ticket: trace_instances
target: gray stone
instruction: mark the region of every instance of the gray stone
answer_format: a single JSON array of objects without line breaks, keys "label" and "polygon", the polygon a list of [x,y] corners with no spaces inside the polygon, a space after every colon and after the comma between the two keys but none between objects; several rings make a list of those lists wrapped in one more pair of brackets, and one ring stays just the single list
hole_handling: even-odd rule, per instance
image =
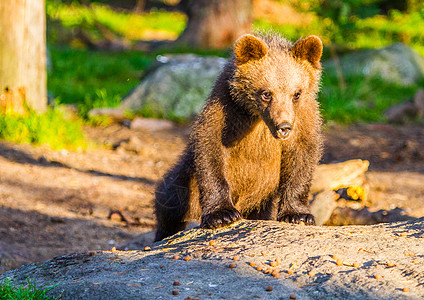
[{"label": "gray stone", "polygon": [[132,122],[131,120],[130,128],[133,129],[141,129],[145,130],[154,131],[171,129],[175,126],[174,125],[171,121],[156,119],[144,118],[139,118],[135,118]]},{"label": "gray stone", "polygon": [[388,122],[391,123],[398,124],[402,124],[409,119],[413,118],[418,115],[418,110],[415,104],[412,102],[407,101],[398,105],[393,106],[387,109],[384,113],[385,117],[386,117]]},{"label": "gray stone", "polygon": [[88,115],[92,117],[97,116],[104,116],[108,117],[113,120],[117,121],[121,121],[125,119],[124,111],[120,108],[102,107],[104,108],[95,108],[91,109],[88,113]]},{"label": "gray stone", "polygon": [[332,216],[327,224],[334,226],[351,225],[351,224],[360,225],[371,225],[381,223],[395,222],[412,220],[414,218],[408,215],[404,209],[396,207],[396,208],[390,210],[386,210],[372,211],[368,208],[364,207],[360,209],[353,209],[349,207],[337,207],[333,212]]},{"label": "gray stone", "polygon": [[217,57],[202,57],[190,54],[185,55],[165,56],[158,56],[156,66],[154,70],[150,70],[143,80],[122,102],[121,108],[135,111],[143,109],[149,111],[155,116],[166,117],[187,120],[198,113],[203,106],[217,77],[226,63],[226,59]]},{"label": "gray stone", "polygon": [[125,153],[121,150],[131,151],[137,153],[138,153],[142,152],[144,148],[144,144],[138,137],[133,135],[128,139],[120,142],[119,145],[116,145],[116,150],[121,153]]},{"label": "gray stone", "polygon": [[[384,48],[356,51],[339,57],[340,63],[344,76],[376,76],[388,81],[402,85],[414,85],[424,78],[424,58],[417,53],[411,48],[401,43],[397,43]],[[336,75],[335,61],[331,59],[324,63],[324,69],[326,73]]]},{"label": "gray stone", "polygon": [[[13,285],[27,285],[27,278],[35,282],[37,287],[45,285],[53,287],[46,295],[68,299],[184,299],[188,297],[206,299],[289,299],[290,294],[296,295],[298,299],[424,299],[424,265],[422,256],[424,247],[424,217],[412,221],[364,226],[349,226],[331,227],[298,225],[268,221],[242,221],[230,226],[215,230],[195,228],[181,232],[159,243],[153,244],[150,251],[96,251],[63,256],[39,263],[25,265],[0,275],[0,281],[9,277]],[[281,271],[279,278],[258,271],[248,263]],[[274,268],[269,265],[278,258],[279,262]],[[270,285],[274,288],[270,293],[265,290]],[[172,290],[178,290],[178,296],[172,296]],[[229,263],[235,263],[236,268],[229,268]],[[180,286],[174,286],[173,281],[180,281]],[[210,245],[209,240],[215,240],[215,245]],[[190,261],[182,260],[189,255]],[[239,257],[238,261],[232,260],[235,256]]]}]

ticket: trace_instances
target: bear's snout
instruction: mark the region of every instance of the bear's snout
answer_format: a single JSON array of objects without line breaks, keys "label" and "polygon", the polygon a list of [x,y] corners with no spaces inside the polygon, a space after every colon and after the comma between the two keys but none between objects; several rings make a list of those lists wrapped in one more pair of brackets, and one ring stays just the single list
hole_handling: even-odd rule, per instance
[{"label": "bear's snout", "polygon": [[292,125],[291,124],[287,122],[284,122],[277,125],[277,133],[279,138],[282,139],[287,139],[290,134],[292,129]]}]

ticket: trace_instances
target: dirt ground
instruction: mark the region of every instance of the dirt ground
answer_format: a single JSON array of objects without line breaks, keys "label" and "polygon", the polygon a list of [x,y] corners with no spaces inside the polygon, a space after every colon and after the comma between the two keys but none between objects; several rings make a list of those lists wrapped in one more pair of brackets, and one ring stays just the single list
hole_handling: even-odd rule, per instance
[{"label": "dirt ground", "polygon": [[[16,145],[4,142],[0,144],[0,273],[26,263],[46,260],[61,255],[78,251],[109,249],[153,229],[155,222],[152,203],[154,187],[165,171],[171,167],[184,147],[189,131],[188,127],[175,127],[169,130],[153,132],[130,129],[121,125],[115,124],[107,127],[86,128],[87,135],[98,144],[107,146],[80,152],[57,151],[26,145]],[[323,163],[342,161],[355,158],[370,160],[370,170],[367,176],[370,188],[371,210],[402,208],[410,215],[416,217],[424,216],[424,125],[411,125],[399,127],[373,124],[364,124],[348,127],[328,124],[325,129],[326,145]],[[135,149],[115,146],[128,140],[137,141]]]}]

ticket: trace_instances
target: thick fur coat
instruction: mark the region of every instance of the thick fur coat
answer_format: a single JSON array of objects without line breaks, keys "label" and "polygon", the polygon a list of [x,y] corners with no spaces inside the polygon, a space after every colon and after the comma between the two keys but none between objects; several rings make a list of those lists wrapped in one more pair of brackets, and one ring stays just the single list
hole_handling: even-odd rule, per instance
[{"label": "thick fur coat", "polygon": [[308,224],[314,224],[314,218],[309,212],[308,195],[312,174],[321,157],[322,150],[321,121],[318,104],[316,100],[321,72],[322,42],[317,36],[309,36],[293,44],[275,34],[243,35],[235,44],[233,55],[218,78],[204,108],[194,123],[189,142],[178,163],[164,177],[156,191],[155,206],[157,225],[156,240],[162,239],[184,229],[189,219],[201,219],[201,226],[205,228],[217,228],[234,222],[242,218],[286,221],[296,223],[302,221]]}]

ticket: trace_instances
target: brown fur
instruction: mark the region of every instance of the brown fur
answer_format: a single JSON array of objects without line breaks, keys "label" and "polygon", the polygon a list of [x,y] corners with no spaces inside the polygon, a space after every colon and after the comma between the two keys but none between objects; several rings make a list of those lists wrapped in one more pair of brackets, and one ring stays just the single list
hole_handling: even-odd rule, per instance
[{"label": "brown fur", "polygon": [[158,224],[156,239],[161,239],[184,229],[188,219],[201,216],[201,226],[205,228],[218,228],[242,218],[274,220],[280,220],[297,223],[303,221],[308,224],[314,224],[314,219],[309,210],[307,199],[312,173],[318,163],[322,153],[321,122],[316,95],[318,88],[321,68],[319,61],[322,51],[321,41],[314,35],[292,44],[275,34],[262,34],[257,36],[245,35],[236,42],[234,57],[230,60],[217,80],[206,105],[193,125],[192,133],[185,152],[175,167],[169,171],[156,191],[155,207]]}]

